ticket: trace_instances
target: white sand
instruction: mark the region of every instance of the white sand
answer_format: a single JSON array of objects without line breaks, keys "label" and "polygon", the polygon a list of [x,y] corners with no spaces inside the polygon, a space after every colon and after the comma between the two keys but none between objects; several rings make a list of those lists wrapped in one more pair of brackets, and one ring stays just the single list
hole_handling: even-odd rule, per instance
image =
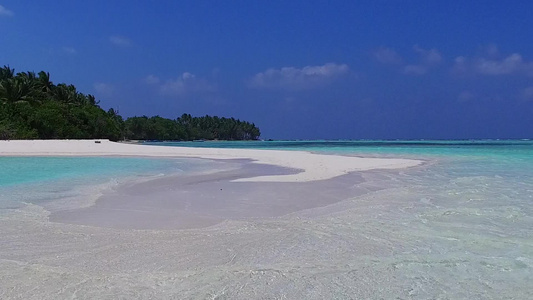
[{"label": "white sand", "polygon": [[[355,173],[329,180],[301,183],[228,183],[221,174],[209,174],[217,179],[202,184],[183,186],[190,182],[181,182],[182,194],[194,188],[205,190],[205,196],[216,196],[221,206],[236,194],[252,197],[243,206],[263,200],[254,196],[267,191],[274,194],[263,197],[274,211],[281,202],[309,201],[311,192],[320,200],[329,195],[332,201],[321,206],[298,203],[292,213],[278,217],[231,219],[210,227],[181,230],[132,230],[50,222],[50,212],[35,204],[0,210],[0,299],[361,299],[532,299],[531,278],[533,263],[531,250],[531,216],[527,197],[515,198],[531,188],[528,180],[513,183],[499,176],[456,177],[466,173],[447,172],[440,166],[411,169],[404,172],[378,171]],[[156,147],[87,141],[0,141],[0,155],[127,155],[254,159],[259,163],[275,164],[305,170],[296,176],[260,177],[255,180],[309,180],[333,177],[345,172],[377,168],[398,168],[419,163],[407,160],[366,159],[299,152],[174,148]],[[148,183],[130,190],[138,198],[149,192]],[[154,188],[164,192],[164,178]],[[146,200],[165,205],[147,194]],[[201,202],[195,191],[188,194]],[[179,196],[169,189],[169,198]],[[513,187],[501,190],[510,183]],[[139,202],[133,208],[141,209]]]},{"label": "white sand", "polygon": [[241,179],[237,181],[276,182],[303,182],[328,179],[356,171],[362,171],[374,169],[394,169],[410,167],[421,164],[421,161],[404,159],[365,158],[334,155],[324,155],[301,151],[291,151],[240,149],[195,148],[183,147],[166,147],[119,143],[102,140],[98,144],[93,140],[20,140],[15,141],[0,141],[0,156],[139,156],[162,157],[181,157],[215,159],[250,159],[259,164],[268,164],[301,170],[300,174],[264,176]]}]

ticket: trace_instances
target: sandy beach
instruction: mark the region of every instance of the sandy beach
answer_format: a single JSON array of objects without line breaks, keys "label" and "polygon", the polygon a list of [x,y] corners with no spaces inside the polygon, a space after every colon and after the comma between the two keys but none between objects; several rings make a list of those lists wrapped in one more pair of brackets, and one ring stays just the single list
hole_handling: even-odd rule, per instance
[{"label": "sandy beach", "polygon": [[[300,151],[180,148],[117,143],[106,141],[57,141],[0,141],[0,156],[130,156],[203,159],[212,161],[215,172],[205,172],[191,175],[181,174],[125,183],[104,191],[90,207],[62,209],[56,206],[51,210],[31,203],[0,217],[1,235],[6,243],[2,243],[0,261],[0,298],[22,297],[29,299],[97,298],[101,299],[128,298],[158,298],[239,299],[289,297],[319,298],[329,294],[346,298],[350,292],[344,288],[325,293],[335,278],[320,278],[322,292],[305,292],[307,283],[298,279],[309,271],[297,271],[348,241],[344,238],[336,238],[334,243],[324,241],[343,220],[329,214],[347,210],[345,201],[385,188],[372,183],[373,170],[387,172],[419,165],[421,161],[402,159],[384,159],[314,154]],[[332,261],[313,270],[338,268]],[[365,252],[373,252],[376,248],[367,244]],[[247,283],[241,281],[247,276],[252,280]]]},{"label": "sandy beach", "polygon": [[107,191],[88,207],[69,209],[52,209],[48,219],[53,222],[126,229],[180,229],[201,228],[218,224],[224,221],[278,217],[302,210],[324,206],[356,196],[364,193],[352,187],[363,180],[353,172],[377,169],[399,169],[419,165],[421,161],[402,159],[384,159],[315,154],[302,151],[279,151],[265,150],[165,147],[113,142],[106,140],[36,140],[32,141],[0,141],[0,156],[131,156],[204,159],[212,161],[213,171],[192,175],[174,175],[142,182],[131,182]]},{"label": "sandy beach", "polygon": [[[198,172],[129,180],[102,190],[85,189],[81,194],[94,193],[98,196],[89,204],[73,208],[76,198],[58,199],[69,208],[29,202],[0,210],[0,299],[431,299],[500,299],[503,294],[516,299],[532,298],[527,287],[530,280],[531,266],[529,206],[511,197],[509,189],[520,190],[527,183],[495,176],[491,172],[463,171],[468,164],[460,157],[443,163],[401,159],[385,159],[313,154],[308,152],[259,150],[178,148],[89,141],[0,141],[0,156],[128,156],[199,159],[214,167],[213,172]],[[50,198],[63,188],[39,186]],[[24,200],[24,194],[38,192],[22,186],[19,196]]]},{"label": "sandy beach", "polygon": [[300,170],[296,174],[273,176],[256,176],[252,178],[243,178],[238,180],[245,181],[302,182],[329,179],[356,171],[362,171],[374,169],[397,169],[420,165],[422,161],[402,159],[363,158],[332,155],[322,155],[299,151],[250,150],[246,149],[219,149],[151,146],[111,142],[107,140],[98,140],[97,144],[95,140],[23,140],[21,141],[0,141],[0,155],[7,156],[139,156],[162,157],[182,157],[212,159],[248,159],[259,164],[267,164]]}]

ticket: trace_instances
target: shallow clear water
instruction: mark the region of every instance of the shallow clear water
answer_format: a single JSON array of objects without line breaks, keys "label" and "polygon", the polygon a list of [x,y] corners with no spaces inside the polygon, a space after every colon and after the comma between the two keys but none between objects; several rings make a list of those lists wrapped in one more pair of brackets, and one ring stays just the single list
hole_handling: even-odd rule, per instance
[{"label": "shallow clear water", "polygon": [[[142,173],[143,169],[149,171],[168,169],[167,161],[154,159],[120,158],[80,157],[0,157],[0,164],[2,167],[0,170],[0,186],[7,186],[42,181],[49,181],[58,180],[66,178],[75,178],[101,176],[110,176],[132,173]],[[176,161],[175,166],[179,165]]]},{"label": "shallow clear water", "polygon": [[[35,222],[33,211],[25,211],[12,218],[0,218],[2,236],[7,242],[0,244],[0,278],[7,288],[4,295],[24,295],[35,298],[35,289],[45,298],[70,297],[97,298],[107,294],[110,299],[129,295],[133,298],[209,298],[250,299],[270,296],[274,298],[301,299],[532,299],[533,259],[533,141],[336,141],[157,143],[162,146],[181,146],[301,150],[348,155],[419,158],[428,161],[426,165],[405,170],[366,172],[360,188],[368,190],[367,194],[332,205],[283,217],[259,221],[226,223],[217,227],[187,232],[117,231]],[[151,176],[182,168],[181,161],[132,159],[116,160],[109,158],[88,159],[0,158],[3,166],[0,176],[5,182],[0,188],[0,203],[19,197],[13,203],[49,201],[59,195],[74,198],[83,193],[70,188],[98,179],[102,171],[107,181],[128,176]]]},{"label": "shallow clear water", "polygon": [[148,145],[169,146],[210,148],[218,148],[292,150],[312,151],[313,152],[335,154],[375,156],[385,157],[390,156],[398,157],[425,158],[431,159],[438,158],[463,158],[476,160],[485,158],[497,160],[501,163],[516,162],[522,162],[533,163],[533,140],[423,140],[405,140],[391,141],[387,140],[355,141],[319,141],[217,141],[195,142],[147,142]]},{"label": "shallow clear water", "polygon": [[533,174],[533,140],[452,140],[418,141],[408,140],[406,141],[233,141],[229,142],[223,141],[189,142],[153,142],[145,144],[166,146],[221,148],[236,148],[294,150],[310,151],[319,153],[387,157],[401,157],[444,162],[438,165],[439,171],[456,177],[467,176],[504,175],[511,180],[519,182],[528,182]]},{"label": "shallow clear water", "polygon": [[[374,262],[370,274],[376,273],[383,277],[395,274],[382,289],[376,288],[380,295],[394,296],[393,291],[389,294],[382,292],[397,282],[406,289],[400,298],[485,299],[528,299],[533,296],[530,283],[533,278],[533,142],[528,140],[496,141],[491,140],[477,141],[314,141],[163,143],[159,145],[303,150],[316,152],[349,155],[416,158],[428,161],[427,165],[418,168],[403,170],[396,174],[378,173],[366,175],[367,185],[386,189],[355,199],[352,214],[339,215],[335,234],[346,227],[367,237],[352,245],[360,250],[368,240],[378,240],[375,251],[366,258]],[[344,263],[361,257],[357,255],[339,263]],[[329,253],[326,246],[321,251]],[[360,269],[365,263],[355,265]],[[330,240],[332,246],[337,240]]]},{"label": "shallow clear water", "polygon": [[[431,171],[418,174],[412,179],[422,182],[431,183],[435,173],[440,180],[452,180],[456,178],[500,178],[508,185],[488,188],[485,193],[510,193],[523,195],[524,201],[528,201],[532,189],[530,185],[533,181],[533,140],[474,140],[472,141],[264,141],[220,142],[216,141],[198,142],[165,142],[145,143],[150,145],[221,148],[244,148],[290,150],[302,150],[332,154],[415,158],[440,162],[427,169]],[[132,176],[152,176],[174,172],[186,171],[192,168],[200,168],[200,160],[179,160],[136,158],[96,157],[0,157],[0,207],[13,205],[8,194],[17,190],[21,191],[28,187],[38,187],[49,186],[61,191],[60,186],[67,190],[73,186],[104,183],[114,179]]]},{"label": "shallow clear water", "polygon": [[100,188],[116,184],[128,178],[139,178],[157,176],[167,174],[184,172],[205,168],[206,163],[199,160],[183,159],[161,159],[139,158],[109,157],[0,157],[0,208],[14,208],[19,207],[24,203],[42,204],[62,198],[72,198],[90,193],[86,188],[96,187]]}]

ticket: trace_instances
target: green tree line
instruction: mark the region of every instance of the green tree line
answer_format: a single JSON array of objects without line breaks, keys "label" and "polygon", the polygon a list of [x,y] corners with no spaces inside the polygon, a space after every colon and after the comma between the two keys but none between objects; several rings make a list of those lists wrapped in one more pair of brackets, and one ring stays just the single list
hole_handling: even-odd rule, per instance
[{"label": "green tree line", "polygon": [[182,116],[174,120],[164,118],[157,116],[149,118],[145,116],[128,118],[125,122],[125,136],[130,139],[147,140],[197,140],[202,139],[211,140],[215,139],[226,140],[256,140],[260,135],[260,130],[252,123],[242,121],[232,118],[221,118],[214,116],[193,117],[189,114],[183,114]]},{"label": "green tree line", "polygon": [[42,71],[38,73],[30,72],[15,73],[15,69],[5,66],[0,69],[0,139],[99,139],[103,138],[113,140],[129,139],[144,140],[187,140],[210,139],[235,140],[250,140],[257,139],[260,135],[260,130],[254,124],[232,118],[221,118],[214,116],[193,117],[186,113],[174,120],[157,116],[151,117],[131,117],[125,120],[112,108],[107,111],[103,110],[93,95],[78,92],[75,86],[62,83],[55,85],[50,79],[49,73]]}]

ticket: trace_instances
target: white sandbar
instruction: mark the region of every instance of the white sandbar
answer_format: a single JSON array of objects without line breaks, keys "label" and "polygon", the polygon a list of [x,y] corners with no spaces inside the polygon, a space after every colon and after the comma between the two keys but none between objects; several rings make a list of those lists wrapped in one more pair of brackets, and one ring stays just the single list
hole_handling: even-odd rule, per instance
[{"label": "white sandbar", "polygon": [[100,142],[95,144],[95,140],[15,140],[13,141],[0,141],[0,156],[133,156],[166,157],[200,158],[209,159],[251,159],[256,163],[274,165],[301,170],[298,174],[261,176],[250,178],[237,179],[240,181],[271,182],[303,182],[328,179],[343,175],[351,172],[375,169],[396,169],[410,167],[423,163],[417,160],[381,158],[366,158],[346,156],[317,154],[303,151],[291,151],[244,149],[195,148],[185,147],[168,147],[119,143],[106,140],[97,140]]}]

